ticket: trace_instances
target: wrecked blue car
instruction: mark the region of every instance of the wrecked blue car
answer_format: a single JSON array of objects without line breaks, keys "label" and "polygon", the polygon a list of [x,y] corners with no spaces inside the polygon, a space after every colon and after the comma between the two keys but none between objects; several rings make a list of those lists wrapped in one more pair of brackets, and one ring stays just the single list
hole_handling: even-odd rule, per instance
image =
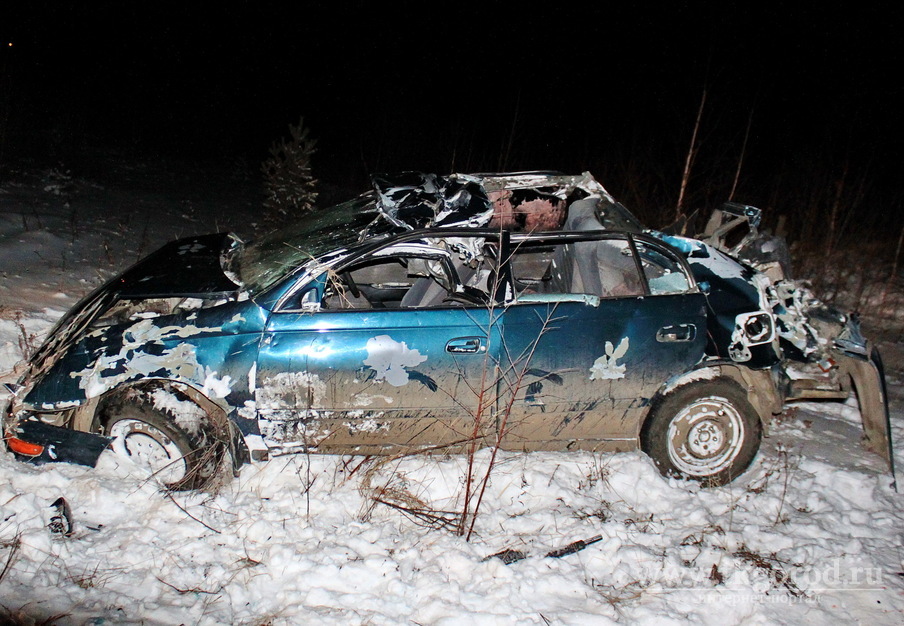
[{"label": "wrecked blue car", "polygon": [[[892,463],[884,378],[878,353],[861,335],[856,319],[819,304],[802,285],[784,278],[782,261],[762,252],[758,209],[730,203],[718,211],[699,238],[648,230],[587,173],[574,176],[546,173],[441,176],[409,173],[374,178],[372,190],[348,202],[315,212],[255,243],[245,244],[229,233],[195,237],[170,243],[85,298],[58,323],[14,389],[4,427],[6,445],[21,459],[92,464],[108,448],[148,466],[168,489],[196,489],[247,462],[294,451],[390,455],[415,450],[460,451],[476,444],[515,450],[645,450],[662,473],[721,486],[749,467],[771,422],[790,398],[859,399],[866,446]],[[727,236],[740,227],[744,236]]]}]

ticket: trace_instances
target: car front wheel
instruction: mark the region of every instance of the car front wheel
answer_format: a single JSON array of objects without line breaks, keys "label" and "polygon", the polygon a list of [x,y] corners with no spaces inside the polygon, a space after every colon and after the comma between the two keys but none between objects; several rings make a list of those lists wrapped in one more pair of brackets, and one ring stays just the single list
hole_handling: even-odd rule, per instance
[{"label": "car front wheel", "polygon": [[653,460],[663,475],[694,479],[712,487],[727,484],[746,470],[756,456],[762,435],[761,422],[743,390],[731,379],[719,379],[697,381],[678,388],[659,398],[654,405],[641,432],[641,447]]},{"label": "car front wheel", "polygon": [[169,414],[166,409],[158,408],[150,397],[131,393],[127,398],[108,405],[100,418],[100,431],[113,439],[109,446],[114,453],[130,458],[136,464],[150,471],[155,479],[168,490],[187,490],[205,487],[216,476],[224,453],[225,446],[213,436],[212,429],[200,420],[188,421]]}]

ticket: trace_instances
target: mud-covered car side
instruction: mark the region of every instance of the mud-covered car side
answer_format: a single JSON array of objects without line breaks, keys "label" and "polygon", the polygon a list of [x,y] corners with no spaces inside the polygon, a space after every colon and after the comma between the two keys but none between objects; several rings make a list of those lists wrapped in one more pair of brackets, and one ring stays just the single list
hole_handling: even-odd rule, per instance
[{"label": "mud-covered car side", "polygon": [[[891,462],[884,380],[878,354],[861,335],[855,319],[819,304],[801,284],[786,279],[772,258],[737,258],[757,235],[758,209],[728,205],[726,225],[715,224],[701,239],[646,230],[587,173],[577,176],[543,173],[440,176],[412,173],[374,179],[374,190],[247,246],[223,233],[172,242],[86,298],[57,325],[20,380],[5,419],[6,445],[24,460],[93,463],[105,447],[145,462],[172,488],[199,488],[230,465],[292,451],[385,453],[424,448],[454,450],[474,442],[514,449],[646,450],[663,473],[723,484],[740,474],[755,458],[762,434],[788,398],[843,398],[856,391],[868,446]],[[728,249],[724,233],[741,222],[750,230],[738,248]]]}]

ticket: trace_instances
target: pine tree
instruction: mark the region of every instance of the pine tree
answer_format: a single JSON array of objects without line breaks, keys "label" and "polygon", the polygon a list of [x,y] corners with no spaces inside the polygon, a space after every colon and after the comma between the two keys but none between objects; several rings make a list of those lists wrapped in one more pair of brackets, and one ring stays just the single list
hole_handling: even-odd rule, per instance
[{"label": "pine tree", "polygon": [[284,137],[272,143],[269,150],[270,157],[263,162],[261,169],[264,176],[265,197],[264,202],[265,213],[264,220],[269,226],[277,225],[288,218],[300,215],[312,210],[318,194],[316,190],[317,181],[312,174],[311,165],[311,158],[315,151],[316,140],[309,137],[309,132],[302,117],[297,125],[289,125],[290,136],[288,140]]}]

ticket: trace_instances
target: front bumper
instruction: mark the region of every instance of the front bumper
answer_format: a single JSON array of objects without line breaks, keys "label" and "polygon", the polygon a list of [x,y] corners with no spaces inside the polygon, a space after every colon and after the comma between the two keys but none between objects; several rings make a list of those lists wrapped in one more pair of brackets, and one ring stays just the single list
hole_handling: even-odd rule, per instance
[{"label": "front bumper", "polygon": [[3,437],[6,446],[18,460],[38,464],[53,462],[66,462],[95,467],[100,454],[107,448],[112,439],[101,435],[76,431],[63,427],[49,425],[34,419],[26,419],[7,427]]}]

